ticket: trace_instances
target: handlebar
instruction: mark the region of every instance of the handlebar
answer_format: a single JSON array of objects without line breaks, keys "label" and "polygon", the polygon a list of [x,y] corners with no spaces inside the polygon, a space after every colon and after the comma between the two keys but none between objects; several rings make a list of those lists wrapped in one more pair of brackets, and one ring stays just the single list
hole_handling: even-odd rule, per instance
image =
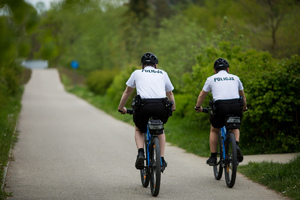
[{"label": "handlebar", "polygon": [[132,115],[133,113],[133,109],[127,109],[127,114],[128,114]]},{"label": "handlebar", "polygon": [[[205,108],[204,107],[202,112],[207,113],[212,109],[208,106]],[[244,112],[248,111],[248,109],[242,111],[244,111]]]},{"label": "handlebar", "polygon": [[[133,113],[133,109],[127,109],[126,115],[127,114],[128,114],[132,115]],[[122,110],[118,110],[118,112],[122,113],[120,114],[126,114],[124,113],[123,112]]]},{"label": "handlebar", "polygon": [[210,112],[208,111],[212,109],[208,106],[207,108],[203,108],[203,111],[202,112],[206,113]]}]

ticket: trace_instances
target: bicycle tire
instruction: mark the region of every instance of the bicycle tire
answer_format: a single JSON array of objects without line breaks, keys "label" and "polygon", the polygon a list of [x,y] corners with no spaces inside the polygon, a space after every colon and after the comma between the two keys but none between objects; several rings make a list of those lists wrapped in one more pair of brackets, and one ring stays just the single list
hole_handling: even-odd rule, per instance
[{"label": "bicycle tire", "polygon": [[217,161],[218,165],[217,166],[213,166],[213,168],[214,176],[216,180],[220,180],[222,176],[223,172],[222,160],[223,154],[223,145],[221,131],[220,131],[218,135],[218,142],[217,157]]},{"label": "bicycle tire", "polygon": [[156,137],[154,137],[153,140],[151,147],[151,153],[150,175],[150,187],[152,196],[156,196],[159,194],[161,177],[161,157],[160,150],[159,139]]},{"label": "bicycle tire", "polygon": [[145,168],[140,170],[140,173],[142,186],[146,188],[147,186],[148,188],[149,182],[149,177],[147,161],[147,136],[148,135],[144,134],[144,149],[146,153],[146,160],[144,162],[144,166],[146,166]]},{"label": "bicycle tire", "polygon": [[226,154],[225,167],[225,179],[227,186],[227,187],[231,188],[234,186],[236,178],[237,164],[237,150],[235,137],[233,133],[231,132],[230,131],[225,141],[225,150]]}]

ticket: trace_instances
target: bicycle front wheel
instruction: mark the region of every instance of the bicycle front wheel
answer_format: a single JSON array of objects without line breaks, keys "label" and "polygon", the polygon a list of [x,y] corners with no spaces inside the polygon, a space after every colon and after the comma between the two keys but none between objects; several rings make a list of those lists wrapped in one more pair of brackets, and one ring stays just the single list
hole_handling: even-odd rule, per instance
[{"label": "bicycle front wheel", "polygon": [[227,137],[225,141],[225,153],[226,158],[225,163],[225,180],[228,187],[231,188],[234,186],[236,178],[237,164],[237,150],[235,137],[233,133],[231,132],[230,132]]},{"label": "bicycle front wheel", "polygon": [[156,196],[159,194],[161,177],[161,159],[160,150],[159,139],[156,137],[154,137],[153,140],[151,147],[151,153],[150,158],[151,156],[150,167],[150,175],[151,173],[150,182],[151,195]]},{"label": "bicycle front wheel", "polygon": [[146,166],[145,168],[140,170],[140,173],[142,186],[146,188],[147,186],[148,188],[149,182],[148,166],[147,162],[148,158],[147,153],[147,136],[148,135],[144,134],[145,139],[144,142],[145,140],[144,144],[144,148],[146,155],[146,160],[144,162],[144,166]]},{"label": "bicycle front wheel", "polygon": [[217,148],[218,146],[217,153],[217,161],[218,165],[217,166],[213,166],[213,168],[214,176],[216,180],[220,180],[222,176],[223,172],[223,167],[221,161],[222,161],[223,153],[223,145],[221,131],[220,131],[218,135],[218,144]]}]

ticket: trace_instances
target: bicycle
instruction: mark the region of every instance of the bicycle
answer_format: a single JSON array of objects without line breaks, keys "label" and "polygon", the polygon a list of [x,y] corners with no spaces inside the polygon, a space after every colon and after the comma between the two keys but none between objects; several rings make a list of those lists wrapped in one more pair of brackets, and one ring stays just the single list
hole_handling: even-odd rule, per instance
[{"label": "bicycle", "polygon": [[[144,188],[148,187],[150,181],[150,188],[152,196],[156,196],[155,197],[159,194],[161,178],[161,172],[163,172],[162,162],[161,157],[159,140],[157,136],[163,133],[164,126],[163,122],[159,119],[150,118],[148,122],[146,135],[145,133],[144,135],[145,137],[144,148],[146,151],[146,157],[144,165],[144,169],[140,170],[141,181]],[[133,114],[133,110],[131,109],[127,109],[127,114]]]},{"label": "bicycle", "polygon": [[[237,149],[236,140],[234,135],[231,129],[236,129],[240,127],[241,121],[240,117],[229,115],[227,119],[226,118],[226,123],[224,127],[222,127],[219,133],[218,138],[217,161],[217,165],[213,167],[214,176],[216,180],[220,180],[222,176],[223,172],[223,168],[224,169],[225,175],[225,180],[227,187],[231,188],[234,186],[236,178],[236,173],[238,164],[237,155]],[[207,113],[212,108],[208,107],[207,108],[203,108],[202,112]]]}]

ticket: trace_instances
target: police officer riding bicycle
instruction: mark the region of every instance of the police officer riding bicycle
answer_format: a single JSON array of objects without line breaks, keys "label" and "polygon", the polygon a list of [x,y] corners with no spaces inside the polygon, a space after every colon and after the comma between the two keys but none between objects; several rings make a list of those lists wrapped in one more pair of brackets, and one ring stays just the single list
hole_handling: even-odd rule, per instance
[{"label": "police officer riding bicycle", "polygon": [[[210,91],[212,92],[213,100],[211,101],[212,113],[210,117],[211,126],[210,133],[210,147],[211,155],[207,162],[208,165],[213,166],[217,165],[217,153],[218,133],[223,126],[225,125],[227,116],[230,114],[235,116],[242,117],[242,112],[247,110],[247,106],[246,99],[243,86],[238,76],[229,73],[229,64],[226,60],[222,58],[218,58],[214,63],[214,69],[215,75],[208,77],[201,92],[199,94],[195,108],[195,111],[202,112],[203,108],[201,106],[205,98]],[[237,157],[239,162],[243,162],[243,156],[240,149],[238,145],[239,143],[240,133],[239,129],[233,129],[232,131],[235,135],[237,146]]]},{"label": "police officer riding bicycle", "polygon": [[[144,155],[144,134],[147,130],[147,124],[150,117],[154,117],[160,119],[164,123],[166,123],[169,117],[170,113],[167,107],[168,101],[173,101],[172,110],[173,112],[175,109],[175,102],[174,97],[172,91],[174,88],[166,72],[160,69],[157,69],[158,60],[156,56],[149,52],[143,55],[141,59],[142,69],[134,71],[126,83],[127,86],[121,98],[118,108],[119,112],[126,113],[127,109],[124,107],[130,95],[134,90],[135,87],[137,91],[137,95],[134,100],[135,108],[133,116],[133,120],[135,124],[135,140],[138,151],[138,153],[135,165],[136,169],[143,169],[145,156]],[[164,168],[168,165],[164,158],[165,144],[165,134],[160,134],[162,135],[158,135],[160,145],[160,149],[162,161],[162,164]]]}]

